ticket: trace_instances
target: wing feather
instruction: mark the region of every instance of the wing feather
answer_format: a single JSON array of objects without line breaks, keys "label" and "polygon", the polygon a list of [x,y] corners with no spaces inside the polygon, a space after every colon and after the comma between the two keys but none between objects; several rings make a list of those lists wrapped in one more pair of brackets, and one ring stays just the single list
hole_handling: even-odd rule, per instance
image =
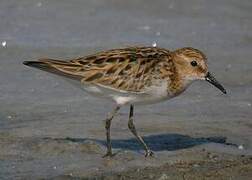
[{"label": "wing feather", "polygon": [[82,83],[92,83],[117,89],[121,90],[138,92],[147,85],[151,86],[151,78],[155,78],[156,76],[160,75],[160,66],[162,62],[166,62],[171,59],[170,55],[170,51],[163,49],[159,48],[147,47],[130,47],[122,49],[114,49],[98,53],[88,56],[66,61],[50,59],[40,59],[37,61],[27,61],[23,63],[27,65],[38,68],[45,71],[67,77],[74,79],[81,80]]}]

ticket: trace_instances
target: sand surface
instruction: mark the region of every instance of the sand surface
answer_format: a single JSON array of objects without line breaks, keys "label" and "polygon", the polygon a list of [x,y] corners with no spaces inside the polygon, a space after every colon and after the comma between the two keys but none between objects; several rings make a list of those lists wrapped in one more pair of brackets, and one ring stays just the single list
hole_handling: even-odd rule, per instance
[{"label": "sand surface", "polygon": [[[0,5],[0,145],[0,179],[79,179],[83,178],[112,179],[204,179],[251,179],[252,161],[252,59],[252,0],[215,0],[211,1],[203,0],[182,1],[160,0],[151,1],[137,0],[120,1],[110,0],[75,0],[71,1],[65,0],[1,0]],[[41,71],[23,66],[23,60],[35,60],[42,57],[65,59],[87,55],[96,51],[129,45],[151,45],[155,42],[160,47],[171,49],[190,46],[200,49],[208,55],[210,69],[227,90],[229,94],[225,95],[206,82],[196,82],[181,96],[159,104],[135,107],[135,122],[138,130],[155,154],[154,158],[144,158],[142,149],[127,128],[128,107],[124,107],[112,123],[112,140],[113,149],[116,154],[112,159],[102,158],[106,150],[105,141],[104,119],[113,106],[110,102],[90,96],[62,79]]]}]

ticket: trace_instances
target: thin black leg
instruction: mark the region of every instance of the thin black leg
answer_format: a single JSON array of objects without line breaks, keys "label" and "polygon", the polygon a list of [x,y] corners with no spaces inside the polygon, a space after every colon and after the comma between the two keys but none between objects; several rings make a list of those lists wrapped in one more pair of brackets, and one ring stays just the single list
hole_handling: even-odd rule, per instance
[{"label": "thin black leg", "polygon": [[112,149],[110,135],[110,130],[111,122],[113,118],[120,108],[118,105],[108,116],[106,119],[105,126],[106,131],[107,145],[107,153],[102,157],[111,156],[112,156]]},{"label": "thin black leg", "polygon": [[129,117],[128,126],[130,130],[134,135],[143,147],[144,147],[145,151],[145,155],[146,157],[148,156],[152,156],[154,154],[148,147],[144,141],[141,136],[139,136],[136,130],[135,126],[133,122],[133,116],[134,106],[132,105],[130,105],[130,110]]}]

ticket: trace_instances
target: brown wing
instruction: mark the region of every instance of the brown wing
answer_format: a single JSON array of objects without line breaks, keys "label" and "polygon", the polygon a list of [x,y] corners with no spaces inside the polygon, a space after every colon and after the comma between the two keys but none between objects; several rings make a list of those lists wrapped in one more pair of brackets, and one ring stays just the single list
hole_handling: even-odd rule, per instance
[{"label": "brown wing", "polygon": [[[171,58],[168,50],[158,48],[148,47],[128,47],[130,48],[119,49],[115,49],[98,53],[96,54],[68,61],[62,61],[47,59],[43,59],[38,61],[44,63],[51,68],[47,68],[40,68],[40,69],[55,73],[61,75],[72,77],[79,79],[84,83],[92,83],[99,84],[105,86],[122,90],[138,92],[145,86],[151,86],[151,78],[157,78],[162,74],[161,70],[162,62],[166,62]],[[45,70],[52,68],[54,70]]]},{"label": "brown wing", "polygon": [[83,77],[82,82],[87,82],[99,84],[122,90],[138,92],[145,86],[150,86],[152,78],[154,78],[160,75],[160,62],[165,61],[170,53],[166,50],[157,48],[149,47],[129,47],[131,48],[117,49],[103,52],[90,56],[70,61],[75,64],[79,64],[83,65]]}]

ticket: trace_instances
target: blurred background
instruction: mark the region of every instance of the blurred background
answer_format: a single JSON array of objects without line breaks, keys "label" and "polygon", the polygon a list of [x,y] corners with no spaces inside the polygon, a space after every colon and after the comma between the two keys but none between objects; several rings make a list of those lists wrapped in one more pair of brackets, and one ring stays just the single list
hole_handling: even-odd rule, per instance
[{"label": "blurred background", "polygon": [[[171,0],[94,0],[90,1],[86,0],[0,0],[0,140],[0,179],[41,177],[48,178],[69,174],[80,176],[108,172],[115,172],[137,167],[161,165],[165,163],[185,158],[183,153],[189,151],[196,153],[198,147],[203,147],[215,152],[236,155],[252,155],[252,106],[252,60],[252,0],[236,0],[183,0],[179,1]],[[21,63],[26,60],[34,60],[44,57],[67,59],[88,55],[97,51],[134,45],[156,46],[173,50],[183,47],[189,46],[200,49],[207,55],[210,69],[216,77],[228,91],[228,95],[223,95],[215,88],[204,82],[196,82],[181,96],[170,101],[154,105],[136,107],[136,123],[140,134],[145,136],[147,142],[156,152],[157,158],[150,160],[144,160],[141,149],[134,140],[127,128],[128,107],[125,107],[113,122],[112,131],[113,147],[120,153],[117,159],[109,163],[100,157],[105,151],[104,141],[105,137],[103,120],[107,112],[114,106],[103,100],[90,96],[60,79],[38,70],[26,67]],[[191,158],[196,156],[192,153]]]}]

